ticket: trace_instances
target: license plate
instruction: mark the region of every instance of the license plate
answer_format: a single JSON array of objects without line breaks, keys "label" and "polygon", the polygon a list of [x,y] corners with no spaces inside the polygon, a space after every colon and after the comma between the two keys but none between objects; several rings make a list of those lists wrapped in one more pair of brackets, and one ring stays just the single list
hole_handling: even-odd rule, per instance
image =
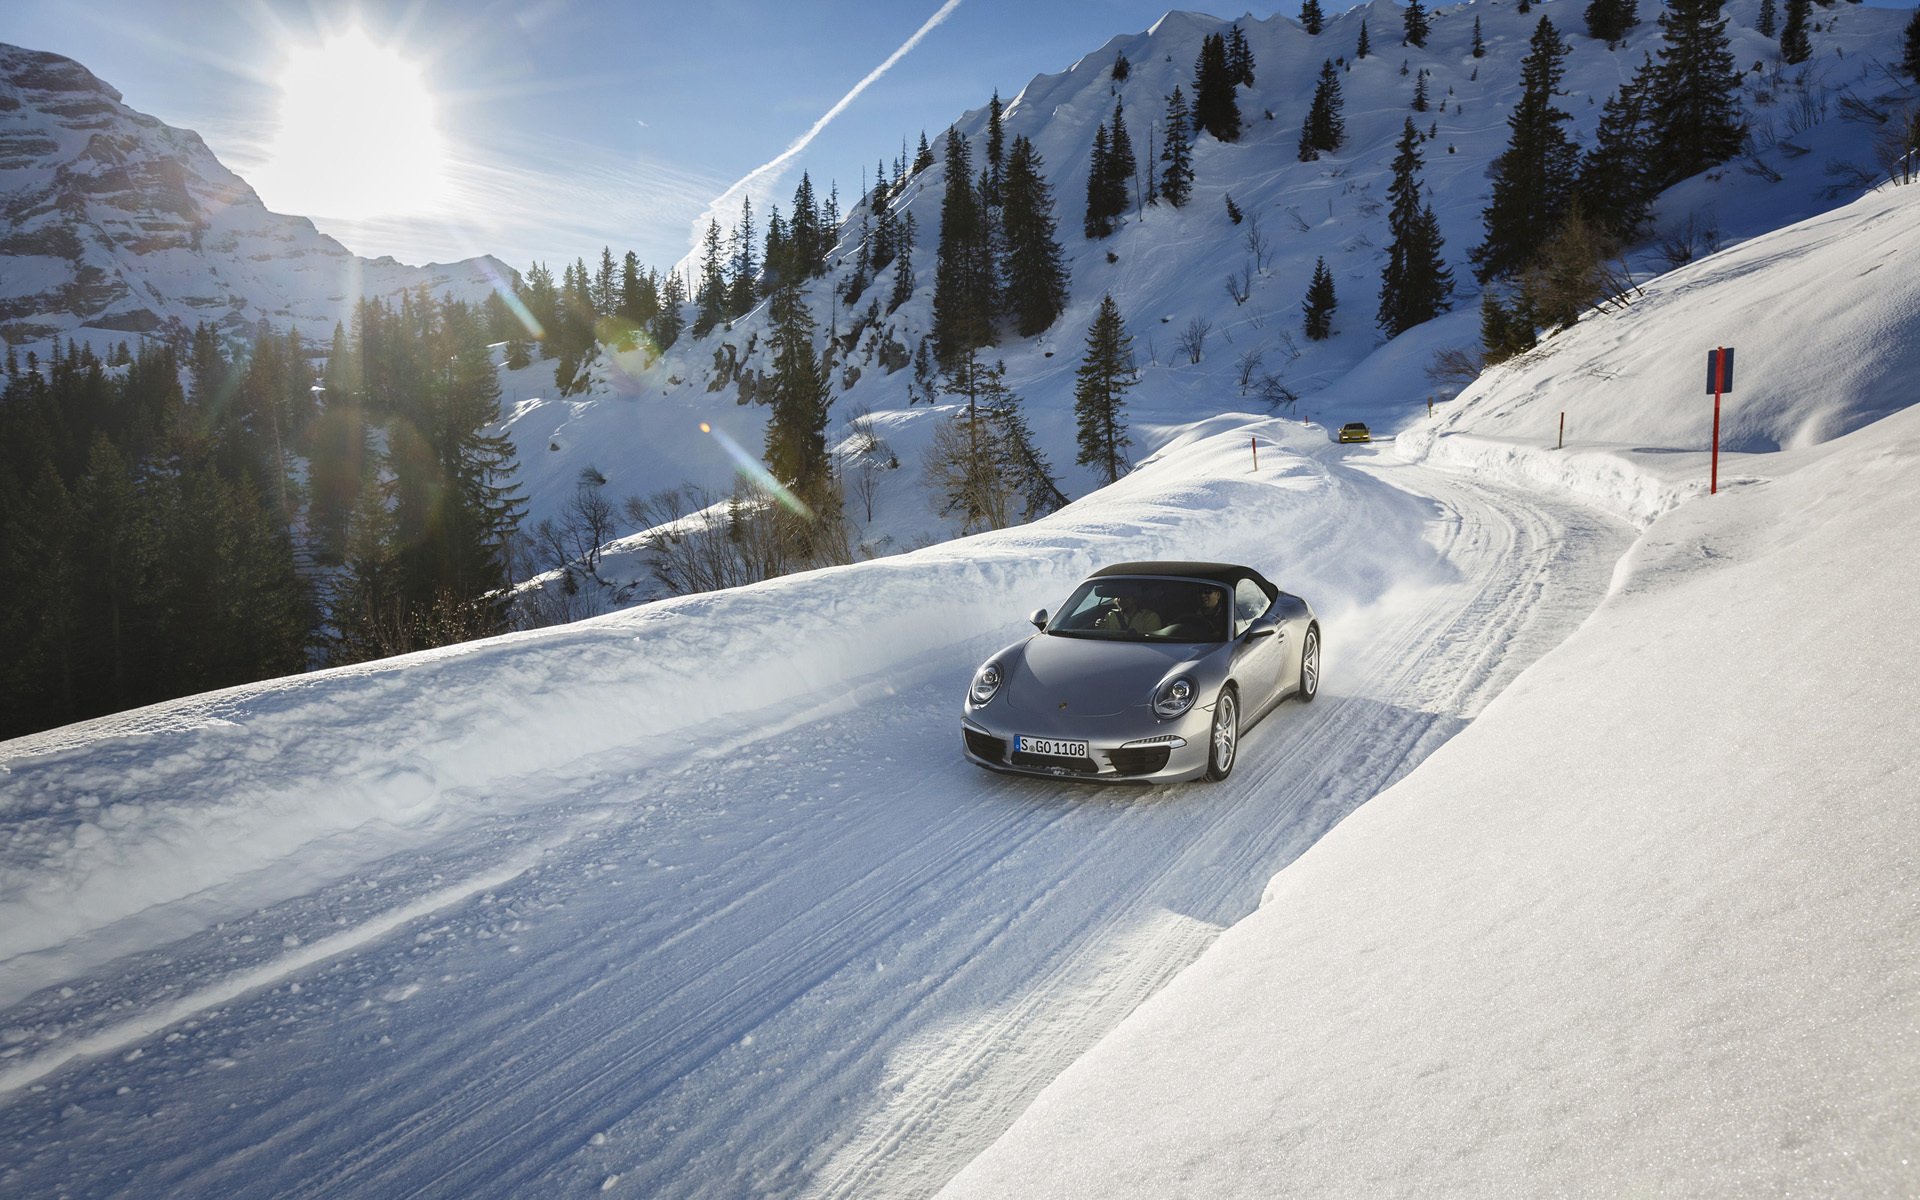
[{"label": "license plate", "polygon": [[1085,741],[1073,741],[1025,736],[1017,736],[1016,741],[1016,749],[1026,753],[1074,758],[1089,758],[1088,745]]}]

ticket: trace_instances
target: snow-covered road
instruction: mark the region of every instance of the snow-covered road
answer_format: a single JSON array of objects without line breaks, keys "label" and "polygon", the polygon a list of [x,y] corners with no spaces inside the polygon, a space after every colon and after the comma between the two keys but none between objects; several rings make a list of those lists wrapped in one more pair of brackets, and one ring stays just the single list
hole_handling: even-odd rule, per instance
[{"label": "snow-covered road", "polygon": [[553,792],[435,829],[430,837],[247,915],[83,972],[0,1013],[13,1058],[0,1061],[0,1192],[10,1195],[331,1196],[529,1196],[614,1191],[643,1196],[916,1195],[934,1191],[1004,1130],[1038,1090],[1257,903],[1268,880],[1349,812],[1411,769],[1597,605],[1633,532],[1592,510],[1401,463],[1386,448],[1309,448],[1322,493],[1282,529],[1234,528],[1207,553],[1257,563],[1316,603],[1327,626],[1327,681],[1317,703],[1285,705],[1248,735],[1238,771],[1226,784],[1107,790],[995,776],[964,764],[956,750],[957,693],[974,663],[1016,631],[1019,616],[810,699],[805,720],[727,718],[656,744],[563,764]]}]

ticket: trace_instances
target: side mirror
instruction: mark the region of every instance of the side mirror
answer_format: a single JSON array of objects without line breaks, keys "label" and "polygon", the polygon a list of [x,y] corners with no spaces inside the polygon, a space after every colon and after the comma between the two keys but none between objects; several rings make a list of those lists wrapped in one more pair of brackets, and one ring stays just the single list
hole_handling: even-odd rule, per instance
[{"label": "side mirror", "polygon": [[1049,614],[1045,608],[1035,610],[1030,615],[1029,620],[1036,628],[1044,630],[1048,620]]}]

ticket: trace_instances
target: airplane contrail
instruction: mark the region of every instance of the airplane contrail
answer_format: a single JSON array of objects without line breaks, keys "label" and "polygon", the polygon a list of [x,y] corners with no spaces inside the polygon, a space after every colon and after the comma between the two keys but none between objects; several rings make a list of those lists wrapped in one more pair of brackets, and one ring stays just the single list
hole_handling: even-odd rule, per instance
[{"label": "airplane contrail", "polygon": [[757,181],[771,175],[777,175],[783,167],[810,144],[824,128],[842,112],[865,90],[884,75],[959,7],[963,0],[946,0],[912,35],[881,63],[856,84],[803,134],[797,138],[778,156],[756,168],[722,193],[697,220],[694,227],[694,240],[696,248],[709,222],[720,219],[718,214],[732,204]]}]

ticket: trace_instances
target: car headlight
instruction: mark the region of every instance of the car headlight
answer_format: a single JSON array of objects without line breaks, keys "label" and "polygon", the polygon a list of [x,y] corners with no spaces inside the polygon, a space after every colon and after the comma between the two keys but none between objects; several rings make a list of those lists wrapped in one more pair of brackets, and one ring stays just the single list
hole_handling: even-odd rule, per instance
[{"label": "car headlight", "polygon": [[983,665],[976,671],[969,689],[969,699],[974,706],[982,706],[988,703],[997,692],[1002,682],[1002,675],[996,663],[990,662]]},{"label": "car headlight", "polygon": [[1163,719],[1181,716],[1193,706],[1197,693],[1192,680],[1183,676],[1174,679],[1162,685],[1156,694],[1153,704],[1154,712]]}]

